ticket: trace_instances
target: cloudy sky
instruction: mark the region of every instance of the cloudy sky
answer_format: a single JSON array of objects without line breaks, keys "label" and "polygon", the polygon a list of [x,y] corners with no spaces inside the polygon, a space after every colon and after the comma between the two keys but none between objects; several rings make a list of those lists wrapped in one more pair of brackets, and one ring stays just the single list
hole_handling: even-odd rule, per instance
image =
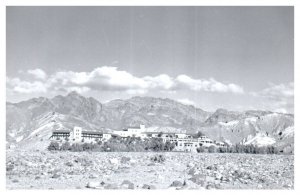
[{"label": "cloudy sky", "polygon": [[85,96],[91,96],[103,102],[119,98],[123,99],[135,96],[148,96],[172,98],[187,104],[192,104],[205,110],[212,111],[220,107],[232,110],[258,109],[294,113],[294,50],[293,18],[294,12],[292,7],[7,7],[7,101],[16,102],[39,96],[52,97],[59,94],[63,95],[74,90]]}]

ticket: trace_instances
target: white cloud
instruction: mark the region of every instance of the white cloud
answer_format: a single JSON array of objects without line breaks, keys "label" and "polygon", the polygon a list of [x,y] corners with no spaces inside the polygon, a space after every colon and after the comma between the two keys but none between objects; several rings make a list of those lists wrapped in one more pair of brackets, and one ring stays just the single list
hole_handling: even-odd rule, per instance
[{"label": "white cloud", "polygon": [[189,88],[190,90],[199,91],[219,92],[229,92],[237,94],[243,94],[244,92],[243,88],[235,84],[230,83],[230,84],[227,85],[217,81],[215,79],[211,78],[209,80],[203,79],[194,79],[186,75],[181,75],[177,76],[176,80],[178,83],[178,85],[184,88]]},{"label": "white cloud", "polygon": [[288,113],[286,112],[293,113],[294,111],[294,84],[295,83],[292,82],[285,84],[282,83],[277,85],[271,83],[268,87],[258,92],[250,92],[249,94],[257,98],[262,98],[262,101],[267,110],[272,110],[276,112]]},{"label": "white cloud", "polygon": [[279,101],[279,100],[292,98],[293,100],[294,94],[294,84],[293,82],[289,82],[291,83],[283,84],[284,83],[276,85],[271,83],[268,87],[258,92],[249,92],[249,94],[255,97],[264,97],[269,99]]},{"label": "white cloud", "polygon": [[230,91],[234,93],[241,94],[245,93],[244,92],[243,88],[242,87],[232,83],[231,82],[228,86],[229,90]]},{"label": "white cloud", "polygon": [[66,87],[68,88],[55,87],[54,89],[57,91],[64,91],[68,93],[73,92],[71,91],[76,91],[78,93],[83,94],[81,93],[85,93],[91,90],[89,89],[91,88],[85,87]]},{"label": "white cloud", "polygon": [[177,101],[183,104],[188,105],[195,105],[195,101],[194,103],[193,101],[188,99],[189,98],[185,98],[183,99],[177,99]]},{"label": "white cloud", "polygon": [[35,78],[43,80],[46,79],[47,75],[43,70],[39,69],[35,69],[31,70],[28,70],[27,73],[33,75]]},{"label": "white cloud", "polygon": [[149,76],[143,77],[143,80],[146,81],[150,89],[151,88],[158,88],[168,90],[173,88],[174,86],[175,88],[175,83],[172,77],[169,76],[165,74],[162,74],[155,77],[151,77]]},{"label": "white cloud", "polygon": [[58,72],[50,77],[51,83],[60,83],[65,86],[86,86],[92,89],[97,90],[109,90],[113,91],[118,90],[116,91],[137,90],[144,89],[148,88],[148,83],[141,78],[135,77],[129,73],[125,71],[118,71],[116,67],[109,67],[105,66],[97,68],[90,72],[76,72],[70,71]]},{"label": "white cloud", "polygon": [[12,78],[14,79],[7,78],[7,82],[10,87],[11,87],[13,91],[20,93],[43,93],[47,92],[47,88],[43,82],[37,81],[32,82],[24,81],[23,81],[18,78]]},{"label": "white cloud", "polygon": [[282,113],[287,113],[287,110],[284,108],[278,108],[274,110],[275,112]]},{"label": "white cloud", "polygon": [[47,77],[46,73],[40,69],[30,70],[26,71],[30,74],[34,75],[36,79],[45,79],[43,83],[37,80],[29,82],[30,81],[21,81],[20,78],[18,83],[11,82],[10,84],[15,90],[15,91],[20,93],[29,91],[31,86],[34,90],[39,86],[41,91],[54,90],[62,90],[66,91],[75,90],[81,94],[90,90],[101,91],[123,91],[129,94],[145,94],[150,91],[169,92],[180,90],[202,91],[226,93],[228,92],[236,94],[240,94],[244,92],[242,87],[232,83],[226,84],[219,82],[212,78],[208,80],[206,79],[194,79],[186,75],[180,75],[174,78],[166,74],[162,74],[155,76],[150,76],[138,77],[133,75],[128,72],[119,70],[117,67],[103,66],[95,69],[90,72],[85,72],[63,71],[57,72]]},{"label": "white cloud", "polygon": [[294,97],[294,84],[295,83],[291,82],[287,84],[280,84],[278,85],[272,84],[269,85],[271,86],[263,90],[260,94],[263,96],[275,99],[287,98],[291,98]]}]

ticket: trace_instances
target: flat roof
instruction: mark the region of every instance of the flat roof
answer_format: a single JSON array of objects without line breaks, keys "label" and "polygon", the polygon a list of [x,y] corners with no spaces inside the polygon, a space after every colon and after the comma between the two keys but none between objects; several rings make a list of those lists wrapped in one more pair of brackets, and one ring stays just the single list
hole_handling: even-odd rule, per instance
[{"label": "flat roof", "polygon": [[68,130],[54,130],[53,133],[70,133],[70,131]]},{"label": "flat roof", "polygon": [[103,132],[95,131],[82,131],[82,134],[103,134]]},{"label": "flat roof", "polygon": [[127,127],[128,130],[128,128],[135,129],[140,129],[140,126],[130,126],[132,127]]}]

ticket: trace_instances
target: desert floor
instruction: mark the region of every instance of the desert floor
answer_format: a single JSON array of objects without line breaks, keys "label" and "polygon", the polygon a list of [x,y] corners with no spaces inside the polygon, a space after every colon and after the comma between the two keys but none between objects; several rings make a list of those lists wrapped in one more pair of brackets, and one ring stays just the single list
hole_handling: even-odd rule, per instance
[{"label": "desert floor", "polygon": [[[117,153],[113,152],[109,153],[91,152],[60,152],[15,150],[13,151],[7,151],[6,172],[6,180],[7,189],[294,189],[294,155],[264,155],[242,154],[175,153],[176,152],[168,153]],[[150,158],[161,155],[165,158],[165,162],[158,162]]]}]

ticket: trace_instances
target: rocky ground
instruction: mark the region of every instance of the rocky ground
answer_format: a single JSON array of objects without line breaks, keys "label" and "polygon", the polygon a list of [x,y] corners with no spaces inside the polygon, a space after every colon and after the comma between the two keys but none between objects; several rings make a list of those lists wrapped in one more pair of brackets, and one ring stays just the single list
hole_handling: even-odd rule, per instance
[{"label": "rocky ground", "polygon": [[233,154],[208,154],[204,153],[200,154],[190,153],[132,153],[64,152],[30,151],[14,150],[16,151],[7,151],[6,174],[6,179],[7,189],[294,189],[294,155],[267,155]]}]

